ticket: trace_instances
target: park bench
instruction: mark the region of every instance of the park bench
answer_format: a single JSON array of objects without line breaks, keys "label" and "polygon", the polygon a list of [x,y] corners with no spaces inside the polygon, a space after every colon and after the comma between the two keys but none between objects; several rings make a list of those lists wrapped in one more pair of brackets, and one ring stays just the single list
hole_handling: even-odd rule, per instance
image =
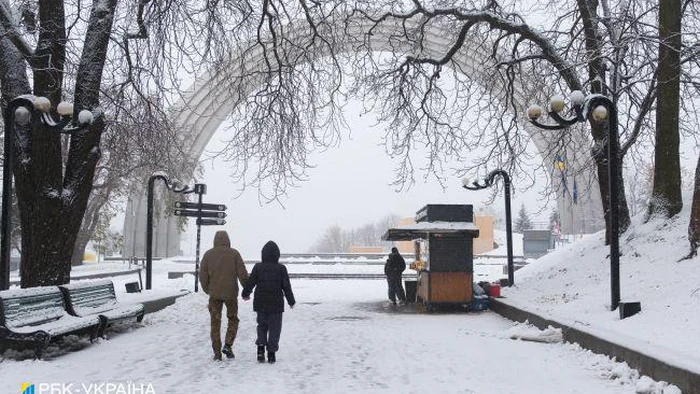
[{"label": "park bench", "polygon": [[3,345],[10,344],[18,344],[24,346],[28,344],[33,344],[37,359],[41,358],[43,352],[52,340],[68,334],[76,334],[89,332],[91,342],[96,336],[100,326],[100,320],[97,316],[79,317],[71,316],[66,312],[65,303],[61,290],[57,287],[35,287],[37,288],[17,289],[0,291],[0,341]]},{"label": "park bench", "polygon": [[126,321],[135,318],[137,322],[141,322],[144,316],[145,312],[143,304],[138,303],[134,304],[123,305],[117,302],[114,287],[111,280],[99,280],[97,281],[87,281],[68,284],[59,286],[65,297],[67,310],[70,314],[79,317],[95,316],[99,317],[101,323],[98,333],[100,337],[104,336],[105,329],[110,325],[114,323]]}]

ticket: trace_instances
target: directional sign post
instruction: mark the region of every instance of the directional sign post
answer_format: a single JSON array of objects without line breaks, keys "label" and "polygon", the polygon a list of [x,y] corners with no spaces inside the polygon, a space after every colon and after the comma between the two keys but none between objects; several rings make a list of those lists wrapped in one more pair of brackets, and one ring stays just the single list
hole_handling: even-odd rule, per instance
[{"label": "directional sign post", "polygon": [[222,219],[202,219],[198,218],[195,223],[200,226],[205,225],[223,225],[227,222],[226,221]]},{"label": "directional sign post", "polygon": [[200,209],[208,211],[223,211],[227,210],[226,205],[222,204],[203,203],[183,202],[174,202],[174,209],[194,210],[198,210]]},{"label": "directional sign post", "polygon": [[203,211],[197,210],[175,209],[172,213],[176,216],[198,217],[201,218],[205,217],[208,218],[226,218],[226,212]]},{"label": "directional sign post", "polygon": [[198,203],[188,202],[175,202],[173,214],[177,216],[192,217],[196,217],[197,232],[195,270],[195,292],[198,292],[199,260],[200,251],[201,225],[223,225],[227,222],[223,219],[228,215],[224,212],[227,208],[225,204],[220,204],[202,203],[202,195],[206,192],[206,185],[202,184],[196,184],[194,190],[198,197]]}]

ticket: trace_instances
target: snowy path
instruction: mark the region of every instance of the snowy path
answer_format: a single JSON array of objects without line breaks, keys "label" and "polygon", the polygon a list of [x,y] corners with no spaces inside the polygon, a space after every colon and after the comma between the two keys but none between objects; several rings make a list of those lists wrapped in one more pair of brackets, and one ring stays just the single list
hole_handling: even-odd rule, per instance
[{"label": "snowy path", "polygon": [[[292,283],[299,303],[295,310],[286,311],[277,365],[255,363],[255,323],[251,302],[240,302],[240,330],[234,348],[236,360],[218,363],[212,362],[208,334],[208,315],[205,296],[201,293],[184,297],[170,308],[147,317],[144,326],[123,332],[74,352],[43,361],[5,359],[0,365],[0,393],[18,393],[21,382],[74,382],[78,383],[127,381],[152,384],[157,393],[244,392],[309,393],[334,392],[448,393],[589,394],[634,393],[634,384],[626,383],[625,375],[629,370],[603,357],[590,354],[572,345],[536,343],[507,339],[512,323],[490,312],[478,314],[420,314],[388,313],[361,306],[384,303],[385,285],[383,281],[325,281],[297,280]],[[606,376],[623,375],[622,379],[611,379]]]}]

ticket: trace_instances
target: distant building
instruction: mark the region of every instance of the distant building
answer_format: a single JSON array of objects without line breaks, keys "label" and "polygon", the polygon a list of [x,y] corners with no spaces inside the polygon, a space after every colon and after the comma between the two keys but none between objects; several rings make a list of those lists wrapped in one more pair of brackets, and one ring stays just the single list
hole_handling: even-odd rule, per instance
[{"label": "distant building", "polygon": [[551,247],[552,232],[549,230],[523,230],[523,254],[525,258],[538,258],[547,253]]},{"label": "distant building", "polygon": [[362,246],[352,245],[348,247],[348,253],[381,253],[385,252],[385,248],[381,246]]}]

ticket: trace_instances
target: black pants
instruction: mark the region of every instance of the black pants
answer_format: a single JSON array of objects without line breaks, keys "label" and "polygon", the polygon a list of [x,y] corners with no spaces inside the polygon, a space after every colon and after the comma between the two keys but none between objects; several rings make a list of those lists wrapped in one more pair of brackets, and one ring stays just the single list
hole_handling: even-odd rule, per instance
[{"label": "black pants", "polygon": [[281,333],[283,312],[272,313],[264,312],[257,312],[257,336],[256,345],[261,346],[266,346],[268,352],[276,352],[279,347],[279,341]]},{"label": "black pants", "polygon": [[391,275],[387,276],[388,288],[388,296],[391,301],[395,302],[397,296],[400,301],[406,301],[406,297],[404,289],[402,283],[402,275]]}]

